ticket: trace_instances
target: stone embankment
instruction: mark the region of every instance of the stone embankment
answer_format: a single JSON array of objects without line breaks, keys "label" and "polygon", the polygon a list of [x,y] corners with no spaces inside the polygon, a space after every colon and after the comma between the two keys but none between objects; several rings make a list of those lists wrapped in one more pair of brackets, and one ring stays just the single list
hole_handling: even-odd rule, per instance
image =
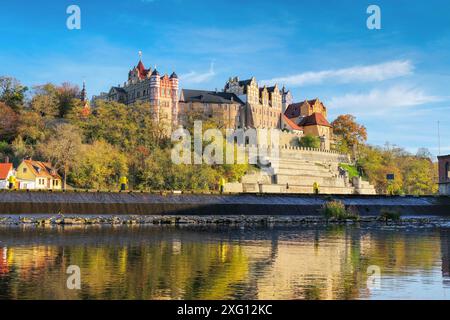
[{"label": "stone embankment", "polygon": [[430,227],[450,225],[450,220],[445,218],[431,217],[405,217],[397,221],[389,220],[387,221],[380,217],[362,217],[357,221],[349,219],[349,220],[326,219],[320,216],[315,217],[287,216],[211,216],[138,216],[134,215],[130,216],[93,216],[89,217],[73,215],[67,216],[59,214],[57,215],[23,216],[14,215],[0,217],[0,225],[26,225],[40,227],[65,226],[111,225],[112,226],[127,225],[131,226],[136,225],[228,225],[232,226],[253,225],[306,225],[347,224],[380,225],[401,226],[411,226]]},{"label": "stone embankment", "polygon": [[105,215],[168,215],[191,216],[234,216],[238,215],[251,216],[319,216],[321,209],[326,202],[333,200],[341,201],[346,207],[350,207],[361,216],[378,216],[383,209],[395,210],[403,215],[445,215],[450,216],[450,197],[400,197],[349,195],[322,195],[318,196],[308,195],[274,194],[233,194],[229,195],[211,194],[172,194],[97,192],[36,192],[0,192],[0,214],[44,214]]}]

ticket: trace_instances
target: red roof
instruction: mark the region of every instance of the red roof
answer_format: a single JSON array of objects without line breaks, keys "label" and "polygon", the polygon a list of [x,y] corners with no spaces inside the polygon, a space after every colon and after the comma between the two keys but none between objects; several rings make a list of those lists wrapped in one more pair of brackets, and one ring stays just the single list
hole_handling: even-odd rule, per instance
[{"label": "red roof", "polygon": [[139,77],[140,79],[144,79],[147,76],[148,70],[146,70],[144,65],[143,64],[141,60],[140,60],[137,66],[138,71],[139,73]]},{"label": "red roof", "polygon": [[290,119],[285,115],[284,114],[282,115],[283,119],[286,123],[292,130],[296,130],[301,131],[304,129],[302,128],[296,124],[295,123],[295,122]]},{"label": "red roof", "polygon": [[331,127],[330,123],[328,122],[324,116],[320,113],[313,113],[313,114],[304,118],[300,121],[298,125],[301,126],[310,126],[315,125],[326,126]]},{"label": "red roof", "polygon": [[11,170],[12,172],[13,167],[12,163],[0,163],[0,180],[6,180],[10,172]]}]

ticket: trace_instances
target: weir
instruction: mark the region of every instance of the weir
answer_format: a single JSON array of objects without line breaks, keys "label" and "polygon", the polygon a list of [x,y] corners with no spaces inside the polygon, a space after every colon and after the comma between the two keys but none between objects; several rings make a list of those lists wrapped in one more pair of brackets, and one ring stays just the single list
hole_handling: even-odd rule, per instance
[{"label": "weir", "polygon": [[376,195],[335,195],[253,194],[169,194],[165,195],[149,193],[84,192],[43,192],[39,191],[27,192],[0,192],[0,214],[49,214],[110,215],[302,215],[309,216],[320,215],[319,211],[324,203],[331,200],[340,200],[347,206],[352,206],[363,216],[378,215],[383,208],[394,209],[405,215],[450,215],[450,197],[427,196],[419,197],[408,196],[402,197],[392,197]]}]

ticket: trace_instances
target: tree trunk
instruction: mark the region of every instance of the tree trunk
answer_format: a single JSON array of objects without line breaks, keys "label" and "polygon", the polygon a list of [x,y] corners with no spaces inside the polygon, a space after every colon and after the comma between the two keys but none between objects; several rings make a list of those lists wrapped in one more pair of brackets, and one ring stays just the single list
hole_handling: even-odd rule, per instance
[{"label": "tree trunk", "polygon": [[68,167],[64,166],[64,175],[63,179],[64,177],[63,186],[63,190],[66,190],[66,182],[67,172],[67,168]]}]

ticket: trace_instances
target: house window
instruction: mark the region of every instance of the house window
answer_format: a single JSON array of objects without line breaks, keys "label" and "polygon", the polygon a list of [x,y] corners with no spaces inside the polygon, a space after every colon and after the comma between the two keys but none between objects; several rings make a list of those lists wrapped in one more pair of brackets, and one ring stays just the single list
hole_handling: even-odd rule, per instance
[{"label": "house window", "polygon": [[23,169],[23,173],[26,173],[27,172],[27,168],[25,166]]}]

